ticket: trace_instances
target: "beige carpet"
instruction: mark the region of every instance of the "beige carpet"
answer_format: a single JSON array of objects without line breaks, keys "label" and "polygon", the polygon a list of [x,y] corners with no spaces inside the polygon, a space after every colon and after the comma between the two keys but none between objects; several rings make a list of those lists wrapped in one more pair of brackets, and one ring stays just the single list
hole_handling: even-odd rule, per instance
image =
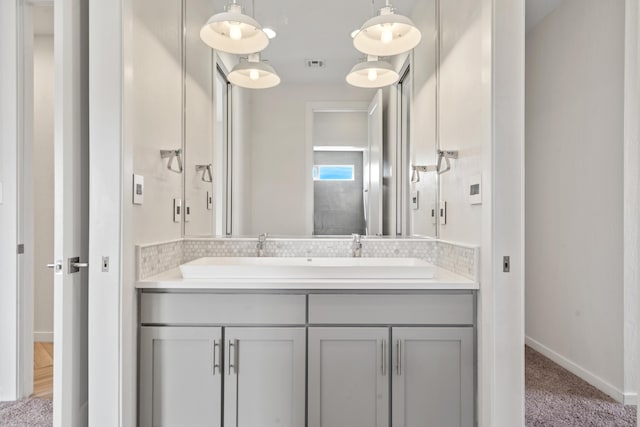
[{"label": "beige carpet", "polygon": [[48,427],[52,426],[52,401],[48,399],[30,398],[12,402],[0,402],[0,426],[5,427]]},{"label": "beige carpet", "polygon": [[611,427],[636,426],[636,407],[620,404],[579,378],[530,348],[526,346],[525,351],[526,366],[525,371],[526,393],[526,427],[563,427],[567,426],[594,427]]}]

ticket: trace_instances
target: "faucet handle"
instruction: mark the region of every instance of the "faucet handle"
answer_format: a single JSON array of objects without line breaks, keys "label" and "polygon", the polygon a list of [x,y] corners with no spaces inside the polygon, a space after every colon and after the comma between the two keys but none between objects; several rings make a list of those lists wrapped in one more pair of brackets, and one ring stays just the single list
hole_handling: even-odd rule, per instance
[{"label": "faucet handle", "polygon": [[358,243],[360,243],[361,239],[361,235],[357,233],[354,233],[352,234],[353,242]]},{"label": "faucet handle", "polygon": [[262,233],[258,235],[258,241],[261,242],[265,242],[267,237],[268,237],[268,233]]}]

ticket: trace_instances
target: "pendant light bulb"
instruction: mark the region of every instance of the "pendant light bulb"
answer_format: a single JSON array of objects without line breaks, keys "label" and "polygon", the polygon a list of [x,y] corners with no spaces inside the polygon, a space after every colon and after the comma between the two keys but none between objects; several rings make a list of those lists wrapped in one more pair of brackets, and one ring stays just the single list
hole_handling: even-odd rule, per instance
[{"label": "pendant light bulb", "polygon": [[380,39],[383,44],[388,44],[392,42],[393,40],[393,34],[392,30],[391,25],[385,24],[386,25],[382,25],[381,35]]},{"label": "pendant light bulb", "polygon": [[249,78],[254,81],[256,81],[260,78],[260,74],[258,70],[254,69],[253,69],[249,71]]},{"label": "pendant light bulb", "polygon": [[378,74],[377,75],[377,70],[372,68],[368,72],[368,80],[372,82],[376,80],[377,80]]},{"label": "pendant light bulb", "polygon": [[242,39],[242,31],[239,23],[235,22],[236,23],[231,23],[229,32],[229,36],[232,40],[237,41]]}]

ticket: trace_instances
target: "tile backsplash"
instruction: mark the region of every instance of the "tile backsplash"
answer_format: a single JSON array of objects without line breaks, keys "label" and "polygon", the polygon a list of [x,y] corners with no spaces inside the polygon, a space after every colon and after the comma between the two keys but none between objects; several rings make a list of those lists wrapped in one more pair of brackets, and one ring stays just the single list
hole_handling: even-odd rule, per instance
[{"label": "tile backsplash", "polygon": [[[256,256],[256,238],[210,238],[194,239],[186,238],[166,242],[136,246],[137,279],[141,280],[177,267],[186,262],[203,257],[245,257]],[[478,277],[479,247],[464,245],[432,239],[420,238],[395,239],[391,238],[362,238],[362,257],[411,257],[423,259],[437,266],[474,280]],[[351,255],[351,239],[321,239],[269,238],[266,243],[264,256],[273,257],[342,257]]]}]

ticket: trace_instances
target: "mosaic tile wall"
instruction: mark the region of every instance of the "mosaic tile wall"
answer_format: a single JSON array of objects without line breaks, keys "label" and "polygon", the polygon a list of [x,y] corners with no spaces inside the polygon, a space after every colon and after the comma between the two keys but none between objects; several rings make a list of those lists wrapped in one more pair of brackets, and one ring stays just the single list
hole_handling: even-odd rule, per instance
[{"label": "mosaic tile wall", "polygon": [[[242,257],[256,256],[256,239],[238,238],[225,238],[221,239],[187,239],[137,247],[138,280],[152,276],[177,267],[181,264],[202,257],[217,257],[221,256]],[[423,259],[433,264],[471,279],[478,277],[479,248],[435,240],[423,239],[362,239],[362,257],[413,257]],[[273,257],[338,257],[351,256],[351,239],[278,239],[272,238],[267,240],[264,256]]]},{"label": "mosaic tile wall", "polygon": [[181,239],[163,243],[144,245],[140,245],[136,247],[136,273],[137,281],[177,267],[183,263],[183,247],[184,241]]}]

